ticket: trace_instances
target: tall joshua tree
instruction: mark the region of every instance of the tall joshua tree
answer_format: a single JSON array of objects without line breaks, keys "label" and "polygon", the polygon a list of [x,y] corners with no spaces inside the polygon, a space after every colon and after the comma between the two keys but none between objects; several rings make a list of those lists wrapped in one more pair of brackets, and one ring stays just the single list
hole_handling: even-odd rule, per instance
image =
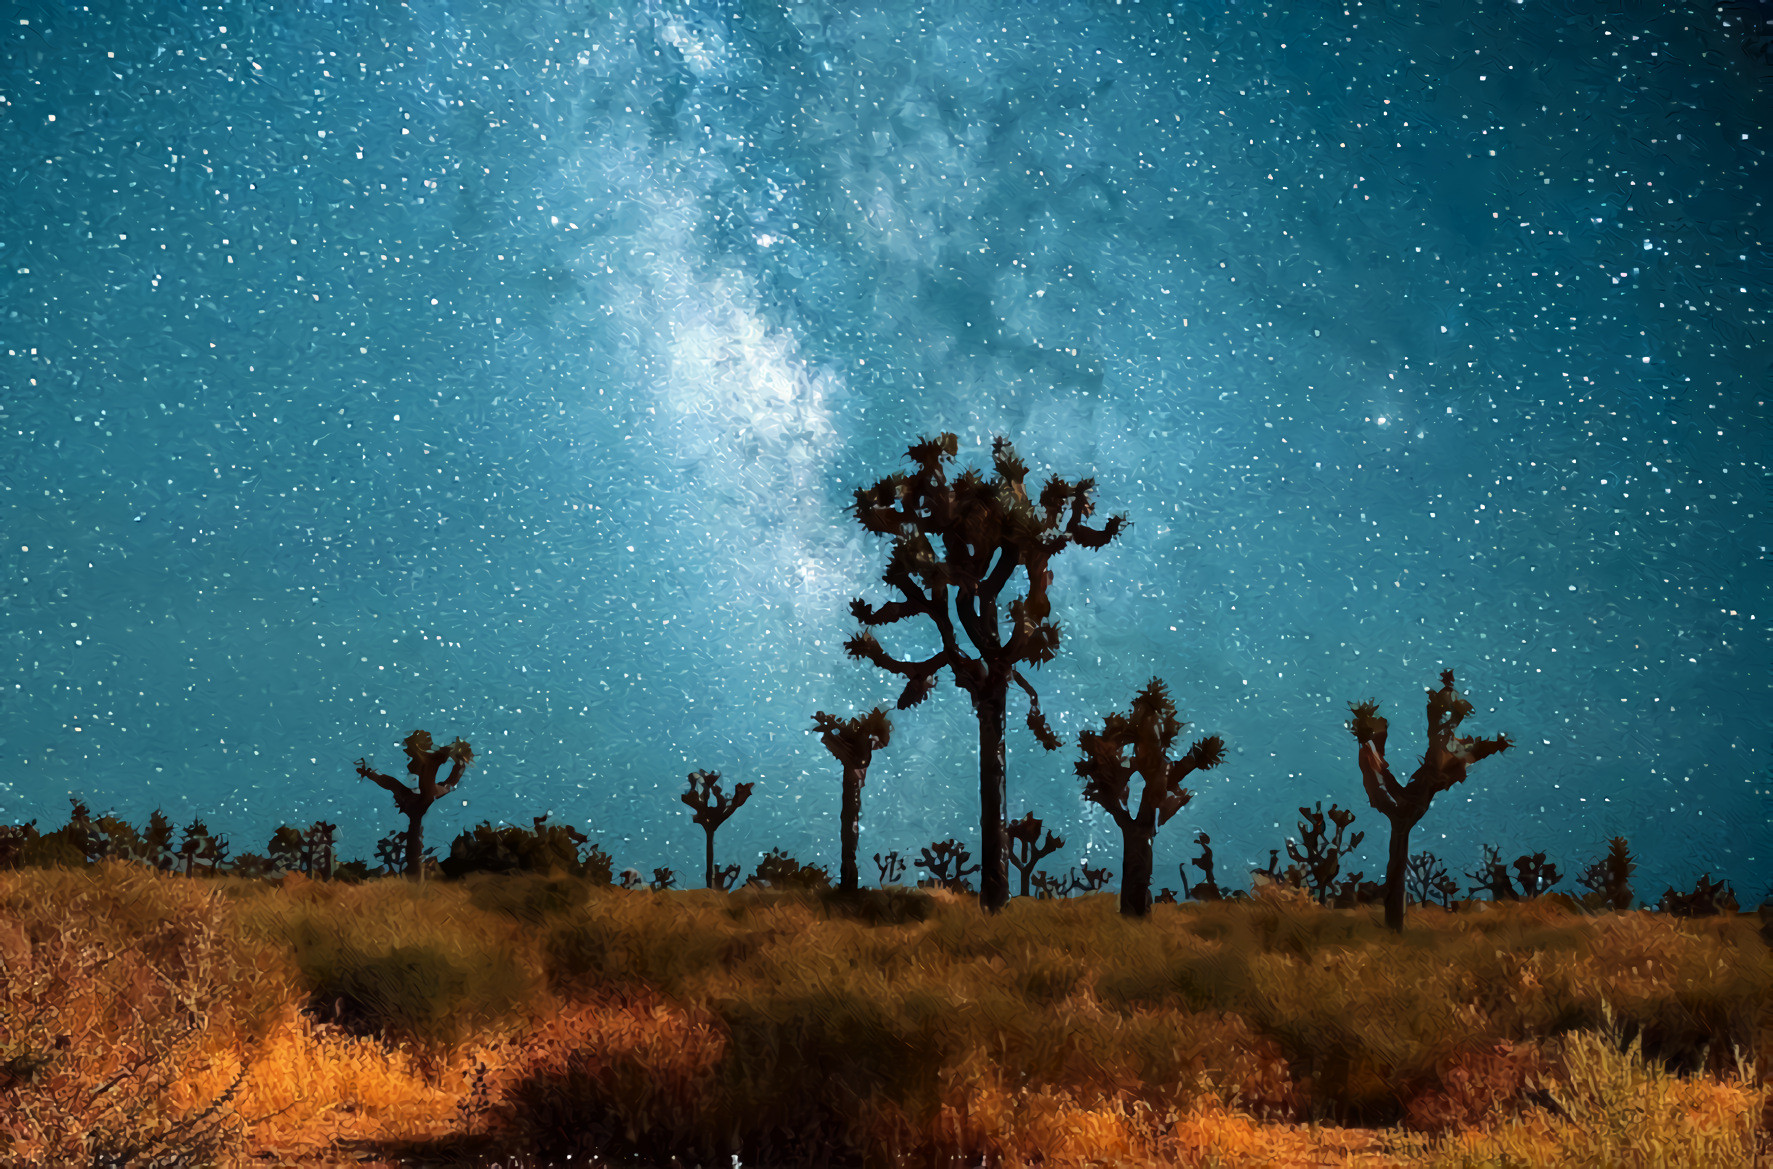
[{"label": "tall joshua tree", "polygon": [[1389,721],[1378,715],[1376,699],[1350,705],[1353,717],[1347,727],[1359,743],[1359,764],[1366,793],[1373,808],[1391,820],[1391,833],[1385,887],[1385,921],[1388,928],[1402,932],[1405,912],[1409,832],[1427,811],[1434,796],[1465,780],[1468,766],[1513,745],[1506,734],[1490,739],[1456,736],[1457,728],[1474,709],[1455,687],[1454,670],[1444,670],[1441,690],[1427,690],[1427,750],[1407,785],[1397,783],[1384,756]]},{"label": "tall joshua tree", "polygon": [[821,711],[815,714],[815,730],[821,732],[821,741],[842,765],[840,892],[853,893],[858,890],[859,882],[856,859],[858,851],[861,789],[874,751],[889,744],[892,727],[883,709],[876,707],[866,715],[843,720]]},{"label": "tall joshua tree", "polygon": [[717,889],[724,887],[714,861],[714,836],[719,827],[747,801],[754,788],[754,783],[736,783],[730,800],[719,788],[720,773],[700,770],[688,774],[689,790],[679,798],[696,812],[691,820],[704,829],[706,844],[706,888]]},{"label": "tall joshua tree", "polygon": [[[988,914],[999,911],[1008,900],[1005,735],[1007,691],[1012,682],[1029,695],[1028,727],[1047,751],[1061,746],[1040,712],[1038,695],[1016,667],[1022,663],[1042,664],[1053,659],[1060,636],[1059,626],[1046,620],[1050,612],[1051,558],[1073,543],[1091,549],[1106,546],[1126,525],[1125,515],[1112,517],[1102,530],[1087,528],[1081,521],[1093,514],[1093,478],[1070,484],[1054,475],[1041,490],[1038,512],[1023,487],[1027,468],[1004,437],[993,440],[994,479],[989,483],[973,468],[949,484],[944,465],[959,449],[956,435],[947,432],[909,447],[907,457],[919,466],[915,475],[897,473],[855,493],[854,515],[867,531],[895,539],[883,580],[904,597],[877,608],[853,599],[850,611],[867,629],[845,642],[847,654],[907,678],[896,708],[906,710],[927,698],[944,666],[970,698],[979,724],[982,857],[980,903]],[[943,648],[928,659],[902,661],[885,654],[871,628],[918,616],[933,620]],[[999,597],[1017,568],[1027,571],[1028,595],[1010,601],[1008,637],[999,624]],[[955,620],[979,654],[976,658],[961,650]],[[1059,516],[1069,502],[1070,516],[1061,527]]]},{"label": "tall joshua tree", "polygon": [[[1103,733],[1081,732],[1079,745],[1085,756],[1075,766],[1075,772],[1086,780],[1083,796],[1106,810],[1122,833],[1124,854],[1120,909],[1122,916],[1145,917],[1151,906],[1152,842],[1156,830],[1191,800],[1193,793],[1180,784],[1191,771],[1216,767],[1223,759],[1224,742],[1216,735],[1198,740],[1180,760],[1171,761],[1165,756],[1185,723],[1180,723],[1162,680],[1154,677],[1133,701],[1130,714],[1111,713],[1106,716]],[[1136,771],[1145,779],[1137,811],[1129,811],[1129,780]]]},{"label": "tall joshua tree", "polygon": [[[424,874],[423,817],[435,802],[455,789],[466,769],[474,760],[470,744],[458,738],[445,747],[435,749],[430,733],[421,729],[411,733],[402,743],[409,760],[406,769],[416,780],[415,786],[410,787],[391,776],[375,771],[362,758],[356,764],[359,777],[370,779],[393,795],[398,811],[409,819],[405,840],[404,872],[422,882]],[[435,777],[446,761],[453,764],[446,779],[440,784]]]}]

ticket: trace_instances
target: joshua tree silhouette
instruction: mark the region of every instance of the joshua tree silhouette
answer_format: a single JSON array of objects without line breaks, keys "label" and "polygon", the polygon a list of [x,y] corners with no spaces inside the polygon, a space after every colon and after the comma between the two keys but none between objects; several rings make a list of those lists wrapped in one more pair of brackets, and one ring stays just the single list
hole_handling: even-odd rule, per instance
[{"label": "joshua tree silhouette", "polygon": [[1389,722],[1378,714],[1377,700],[1349,704],[1353,717],[1347,727],[1359,743],[1359,764],[1366,792],[1373,808],[1387,816],[1392,826],[1385,886],[1385,919],[1387,927],[1400,933],[1403,929],[1409,856],[1408,841],[1410,831],[1425,814],[1434,796],[1465,780],[1469,765],[1513,745],[1505,734],[1491,740],[1456,736],[1457,728],[1473,709],[1455,687],[1454,670],[1443,670],[1441,690],[1427,690],[1427,751],[1407,786],[1396,782],[1384,755]]},{"label": "joshua tree silhouette", "polygon": [[839,889],[845,892],[856,892],[859,884],[856,858],[858,851],[861,789],[874,751],[885,747],[890,741],[892,726],[883,709],[876,707],[865,716],[843,719],[821,711],[816,713],[814,730],[820,732],[823,745],[837,758],[843,768],[840,829],[841,851]]},{"label": "joshua tree silhouette", "polygon": [[706,846],[705,855],[706,888],[714,889],[725,888],[731,879],[716,867],[714,857],[714,836],[719,827],[747,801],[754,787],[753,783],[736,783],[730,801],[719,789],[720,773],[699,770],[688,775],[690,789],[679,798],[696,812],[692,820],[705,831]]},{"label": "joshua tree silhouette", "polygon": [[[1006,820],[1005,724],[1008,686],[1019,685],[1031,699],[1027,725],[1047,751],[1061,745],[1040,713],[1038,695],[1016,667],[1023,663],[1038,665],[1052,659],[1059,641],[1059,625],[1049,622],[1050,559],[1074,543],[1090,549],[1106,546],[1126,525],[1126,516],[1115,516],[1099,531],[1081,523],[1094,512],[1092,478],[1072,485],[1054,475],[1041,490],[1038,513],[1022,485],[1028,469],[1003,437],[992,444],[996,477],[988,484],[977,470],[968,469],[950,486],[944,465],[959,449],[955,434],[945,433],[910,446],[906,456],[920,467],[915,475],[895,474],[855,493],[854,514],[866,531],[895,539],[883,580],[905,598],[877,608],[857,597],[850,611],[867,629],[845,642],[849,657],[867,660],[908,680],[896,704],[901,711],[924,701],[944,666],[971,699],[979,725],[982,857],[979,901],[987,913],[999,912],[1008,899]],[[928,616],[941,636],[942,651],[924,660],[898,660],[883,651],[871,628],[918,616]],[[1008,638],[999,626],[998,597],[1017,569],[1025,570],[1030,584],[1026,597],[1011,600]],[[976,658],[962,651],[948,604],[952,588],[959,625],[979,654]],[[1058,518],[1068,502],[1071,515],[1062,528]]]},{"label": "joshua tree silhouette", "polygon": [[[370,779],[393,795],[398,811],[409,819],[405,842],[404,872],[421,882],[424,876],[423,817],[435,802],[455,789],[474,757],[470,744],[458,738],[443,748],[434,748],[430,733],[421,729],[411,733],[402,743],[409,760],[406,770],[417,779],[414,787],[409,787],[393,777],[373,770],[363,758],[356,764],[359,777]],[[454,762],[444,783],[437,783],[437,773],[445,762]]]},{"label": "joshua tree silhouette", "polygon": [[[1224,743],[1217,735],[1199,739],[1181,759],[1170,761],[1166,753],[1183,727],[1161,679],[1153,678],[1134,700],[1129,714],[1111,713],[1106,716],[1102,733],[1082,731],[1078,743],[1085,757],[1074,765],[1077,775],[1086,779],[1083,796],[1106,810],[1123,835],[1123,876],[1119,911],[1126,916],[1145,917],[1151,906],[1152,842],[1156,830],[1192,799],[1193,793],[1180,784],[1193,770],[1214,768],[1223,760]],[[1137,811],[1129,811],[1129,781],[1135,770],[1144,777],[1143,791]],[[1130,747],[1131,759],[1122,756]]]}]

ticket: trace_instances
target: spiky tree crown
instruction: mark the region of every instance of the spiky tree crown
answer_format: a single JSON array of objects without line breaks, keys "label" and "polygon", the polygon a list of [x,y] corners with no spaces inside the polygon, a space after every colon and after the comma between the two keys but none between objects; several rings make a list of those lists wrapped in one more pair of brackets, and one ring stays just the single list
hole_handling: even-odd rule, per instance
[{"label": "spiky tree crown", "polygon": [[[988,677],[988,667],[1027,661],[1037,666],[1053,659],[1061,634],[1057,623],[1047,622],[1052,574],[1046,562],[1072,542],[1087,548],[1102,548],[1126,526],[1126,516],[1114,516],[1102,530],[1087,529],[1081,521],[1094,513],[1092,478],[1072,485],[1054,475],[1042,489],[1037,512],[1023,485],[1028,469],[1001,436],[992,444],[996,478],[988,484],[977,470],[968,469],[950,487],[944,463],[959,450],[956,435],[947,433],[912,445],[905,454],[920,468],[914,475],[895,474],[855,493],[854,515],[868,532],[895,538],[884,579],[906,598],[874,609],[858,597],[851,603],[852,614],[867,627],[928,615],[942,636],[943,652],[925,661],[898,661],[886,655],[869,629],[852,638],[844,645],[850,657],[866,659],[908,679],[897,705],[900,710],[917,705],[929,694],[943,665],[951,668],[956,685],[975,693]],[[1030,585],[1027,596],[1010,601],[1010,638],[1002,643],[979,609],[994,600],[1018,566],[1027,569]],[[1048,750],[1058,750],[1059,742],[1045,722],[1032,688],[1011,666],[1012,679],[1030,694],[1029,728]],[[948,610],[947,589],[956,589],[959,623],[983,658],[974,658],[961,651]],[[1060,513],[1069,501],[1072,514],[1061,528]],[[931,537],[941,540],[943,555],[938,556]]]}]

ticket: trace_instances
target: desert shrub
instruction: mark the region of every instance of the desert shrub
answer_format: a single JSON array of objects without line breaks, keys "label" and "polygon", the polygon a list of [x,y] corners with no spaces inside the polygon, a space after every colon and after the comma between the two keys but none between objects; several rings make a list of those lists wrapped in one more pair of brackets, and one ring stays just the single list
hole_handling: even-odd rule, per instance
[{"label": "desert shrub", "polygon": [[591,891],[583,879],[561,876],[550,877],[526,873],[506,876],[483,874],[469,877],[467,882],[470,903],[483,910],[502,914],[533,925],[542,923],[554,917],[572,913],[586,904]]},{"label": "desert shrub", "polygon": [[808,890],[827,889],[831,886],[830,875],[824,867],[801,863],[778,848],[772,848],[768,854],[759,861],[754,875],[755,879],[768,882],[771,889],[803,889]]},{"label": "desert shrub", "polygon": [[667,903],[671,912],[660,912],[652,899],[608,899],[592,902],[584,912],[562,920],[557,919],[541,940],[543,970],[549,987],[572,996],[649,988],[677,995],[688,982],[741,961],[762,944],[752,928],[734,922],[716,906],[688,899]]},{"label": "desert shrub", "polygon": [[439,863],[446,878],[459,879],[472,872],[505,873],[515,872],[548,873],[556,871],[576,876],[584,873],[584,865],[577,850],[588,839],[569,824],[546,824],[547,816],[535,817],[533,830],[507,824],[494,827],[488,820],[459,835],[451,843],[449,856]]},{"label": "desert shrub", "polygon": [[895,925],[926,920],[931,913],[932,903],[929,896],[920,892],[900,887],[883,888],[860,888],[847,894],[840,889],[822,889],[818,891],[818,901],[829,913],[875,925]]},{"label": "desert shrub", "polygon": [[1037,1007],[1050,1006],[1067,998],[1089,978],[1091,965],[1075,955],[1047,953],[1033,956],[1017,964],[1011,983],[1028,1003]]},{"label": "desert shrub", "polygon": [[212,1093],[195,1093],[187,1086],[233,1047],[251,1050],[283,1014],[295,973],[238,935],[227,904],[211,889],[162,876],[139,866],[107,862],[92,868],[12,872],[0,879],[0,1128],[0,1163],[22,1167],[92,1165],[198,1166],[241,1152],[244,1120],[231,1107],[245,1073]]},{"label": "desert shrub", "polygon": [[407,944],[375,949],[330,944],[311,934],[299,951],[298,959],[316,1015],[355,1034],[396,1036],[445,1045],[461,1042],[471,1026],[509,1016],[528,999],[529,981],[507,955],[483,955],[471,964],[465,956],[431,944]]}]

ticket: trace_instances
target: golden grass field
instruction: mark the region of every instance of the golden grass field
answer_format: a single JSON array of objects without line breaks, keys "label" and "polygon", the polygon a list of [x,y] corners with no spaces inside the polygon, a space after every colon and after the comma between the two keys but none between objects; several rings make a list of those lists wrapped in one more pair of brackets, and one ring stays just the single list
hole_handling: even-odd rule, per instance
[{"label": "golden grass field", "polygon": [[1046,901],[1018,898],[990,919],[970,899],[889,889],[848,910],[810,893],[620,890],[566,878],[480,875],[458,882],[186,879],[113,862],[95,868],[0,871],[0,1164],[24,1166],[427,1166],[730,1165],[1003,1166],[1773,1166],[1773,1094],[1763,1069],[1773,1055],[1773,961],[1753,914],[1689,920],[1642,912],[1588,916],[1542,901],[1451,912],[1413,907],[1402,938],[1384,932],[1376,909],[1326,910],[1278,892],[1231,903],[1158,905],[1146,921],[1122,920],[1112,894]]}]

